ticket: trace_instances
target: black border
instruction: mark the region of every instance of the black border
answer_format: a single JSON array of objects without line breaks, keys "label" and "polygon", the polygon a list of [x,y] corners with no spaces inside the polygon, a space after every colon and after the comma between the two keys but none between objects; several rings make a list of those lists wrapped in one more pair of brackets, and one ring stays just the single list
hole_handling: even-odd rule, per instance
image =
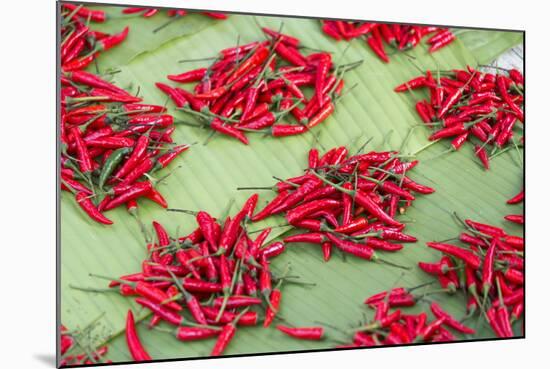
[{"label": "black border", "polygon": [[[60,350],[61,298],[61,245],[60,236],[61,232],[60,181],[60,175],[61,165],[59,160],[61,147],[60,142],[60,97],[61,86],[60,82],[61,68],[59,55],[60,41],[60,11],[62,3],[122,7],[130,7],[136,5],[91,2],[65,1],[56,0],[55,4],[56,8],[56,117],[56,183],[56,291],[56,367],[60,368],[59,364],[61,359]],[[296,354],[377,349],[386,349],[435,345],[462,344],[482,342],[520,340],[526,338],[526,293],[524,293],[523,301],[524,307],[523,330],[521,335],[508,338],[483,338],[446,342],[415,343],[369,347],[332,348],[289,351],[266,352],[262,353],[225,355],[217,357],[212,356],[169,359],[157,359],[143,362],[127,361],[66,366],[62,368],[97,367],[135,364],[133,365],[169,362],[176,362],[233,358]],[[380,21],[360,19],[304,16],[280,14],[244,12],[210,9],[138,5],[144,8],[173,9],[183,9],[193,11],[204,11],[221,12],[229,14],[306,19],[319,19],[387,23],[398,23],[408,25],[428,25],[477,30],[522,33],[523,39],[523,64],[524,86],[527,86],[526,71],[526,30],[477,27],[471,27],[430,23],[415,23],[388,21]],[[523,152],[523,187],[526,191],[526,146],[524,143]],[[524,122],[526,115],[526,89],[524,89]],[[527,197],[523,203],[523,216],[526,217],[526,211]],[[524,266],[524,291],[526,291],[526,270]],[[526,227],[524,223],[522,232],[523,238],[526,239]],[[527,134],[524,125],[524,141]],[[524,247],[524,260],[527,258]]]}]

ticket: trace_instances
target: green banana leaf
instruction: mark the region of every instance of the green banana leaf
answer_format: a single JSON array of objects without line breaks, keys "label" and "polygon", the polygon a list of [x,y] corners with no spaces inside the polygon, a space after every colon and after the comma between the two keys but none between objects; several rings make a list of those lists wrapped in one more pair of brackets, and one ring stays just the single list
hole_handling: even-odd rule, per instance
[{"label": "green banana leaf", "polygon": [[147,19],[135,14],[127,15],[121,13],[122,7],[110,6],[112,7],[91,7],[92,8],[101,9],[105,11],[109,21],[102,23],[91,23],[89,27],[93,30],[114,34],[122,31],[126,26],[129,27],[129,33],[122,47],[116,47],[107,51],[98,58],[98,67],[103,69],[120,66],[126,64],[141,55],[147,53],[152,52],[163,45],[179,38],[191,35],[198,32],[208,26],[213,24],[217,21],[203,15],[190,13],[184,17],[168,17],[165,11],[160,11],[154,15],[154,19]]},{"label": "green banana leaf", "polygon": [[[166,81],[166,75],[205,65],[199,62],[180,64],[178,60],[213,56],[222,48],[263,38],[257,23],[276,29],[284,22],[283,31],[299,38],[310,48],[332,51],[337,62],[346,63],[364,59],[363,64],[346,75],[346,87],[358,85],[339,101],[333,116],[307,134],[283,139],[252,135],[248,147],[230,138],[215,135],[204,145],[210,131],[179,125],[173,137],[180,143],[198,142],[170,168],[179,166],[160,188],[171,207],[194,210],[203,209],[219,217],[233,198],[235,211],[251,193],[235,191],[238,186],[267,186],[274,183],[272,176],[286,178],[301,174],[307,162],[307,152],[314,144],[324,149],[346,144],[354,150],[370,138],[369,150],[399,149],[407,135],[411,133],[403,152],[414,152],[427,145],[428,128],[421,126],[413,105],[423,93],[393,93],[393,87],[419,74],[419,69],[451,69],[488,62],[522,40],[521,33],[495,32],[463,33],[453,44],[430,56],[424,44],[407,53],[392,55],[390,64],[383,64],[361,40],[340,44],[322,34],[317,20],[232,15],[227,21],[213,22],[199,32],[164,42],[151,40],[150,30],[165,22],[163,17],[131,19],[132,29],[147,52],[137,52],[139,45],[128,42],[101,57],[100,67],[117,67],[121,71],[113,77],[122,86],[139,87],[146,103],[165,104],[166,98],[153,86],[156,81]],[[293,245],[273,262],[273,269],[281,271],[290,263],[293,274],[300,275],[300,281],[317,284],[311,288],[289,283],[283,286],[284,293],[280,313],[290,325],[311,325],[321,322],[346,330],[373,313],[362,304],[366,297],[396,285],[415,286],[432,279],[415,267],[418,261],[434,262],[440,255],[425,246],[425,241],[444,240],[457,236],[461,230],[451,213],[503,227],[513,234],[521,234],[522,228],[503,221],[504,214],[522,212],[521,205],[509,206],[504,202],[521,189],[523,172],[522,153],[513,149],[491,160],[491,171],[484,171],[474,157],[470,143],[458,152],[437,157],[438,153],[448,149],[448,142],[441,142],[428,147],[417,155],[421,163],[411,172],[411,177],[436,189],[436,194],[420,196],[400,219],[409,222],[407,232],[420,240],[395,254],[382,254],[388,261],[413,267],[408,271],[351,257],[343,259],[336,255],[327,263],[323,262],[320,249],[312,245]],[[112,226],[101,226],[88,219],[81,211],[70,194],[61,193],[61,322],[71,328],[82,327],[101,314],[102,338],[114,335],[107,358],[116,362],[131,361],[123,335],[115,336],[123,328],[127,310],[131,308],[139,315],[145,314],[137,305],[115,293],[92,293],[75,290],[71,286],[105,288],[106,282],[88,275],[94,273],[115,277],[137,271],[146,253],[138,225],[125,209],[117,209],[107,214],[116,223]],[[248,327],[240,329],[227,351],[227,355],[293,351],[330,348],[350,339],[337,330],[328,330],[331,339],[319,342],[298,341],[285,336],[274,328]],[[214,340],[182,344],[167,332],[151,330],[140,324],[138,329],[143,343],[154,359],[203,357],[209,354]],[[195,227],[194,217],[184,214],[168,212],[144,200],[140,205],[140,215],[144,222],[159,221],[174,235],[189,232]],[[454,296],[437,295],[431,296],[456,317],[465,315],[465,302],[461,293]],[[478,329],[477,335],[465,339],[494,337],[483,321],[470,322]],[[257,224],[257,228],[285,223],[281,217]],[[261,192],[260,206],[272,198],[273,192]],[[428,305],[423,303],[409,311],[416,312],[427,309]],[[168,104],[173,114],[181,118],[187,117]],[[519,335],[521,330],[518,324],[514,328]],[[286,228],[278,228],[278,235]]]}]

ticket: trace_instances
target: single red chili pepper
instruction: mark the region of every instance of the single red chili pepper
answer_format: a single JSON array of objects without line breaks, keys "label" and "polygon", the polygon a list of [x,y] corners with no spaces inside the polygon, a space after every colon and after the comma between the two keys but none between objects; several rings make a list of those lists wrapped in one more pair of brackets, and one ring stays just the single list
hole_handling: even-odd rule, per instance
[{"label": "single red chili pepper", "polygon": [[76,192],[75,198],[80,207],[94,220],[99,223],[110,225],[114,223],[111,220],[105,217],[95,206],[89,197],[89,194],[82,192]]},{"label": "single red chili pepper", "polygon": [[207,68],[199,68],[194,70],[193,70],[176,75],[168,75],[167,78],[173,81],[181,83],[188,83],[201,81],[207,74]]},{"label": "single red chili pepper", "polygon": [[[163,83],[158,82],[154,85],[170,97],[170,98],[178,108],[186,107],[189,103],[193,107],[187,96],[186,96],[180,92],[185,90],[173,88]],[[194,102],[196,101],[192,100]]]},{"label": "single red chili pepper", "polygon": [[100,39],[97,44],[99,49],[100,50],[104,51],[108,50],[124,41],[125,40],[127,36],[129,31],[129,27],[125,27],[124,30],[119,33]]},{"label": "single red chili pepper", "polygon": [[289,327],[282,325],[278,325],[276,328],[287,335],[294,338],[309,340],[319,340],[323,339],[324,331],[323,327]]},{"label": "single red chili pepper", "polygon": [[[261,299],[253,297],[245,296],[230,296],[226,304],[227,309],[232,309],[254,305],[258,305],[261,304]],[[214,300],[213,306],[218,309],[222,306],[223,302],[223,297],[219,297]]]},{"label": "single red chili pepper", "polygon": [[429,83],[428,82],[425,76],[419,76],[421,77],[416,77],[394,88],[395,93],[396,92],[402,92],[407,91],[413,89],[418,89],[424,87],[436,87]]},{"label": "single red chili pepper", "polygon": [[74,141],[79,161],[79,167],[81,172],[86,174],[92,171],[92,162],[87,148],[85,143],[82,138],[80,129],[77,127],[73,127],[70,131]]},{"label": "single red chili pepper", "polygon": [[512,222],[519,224],[524,224],[524,216],[522,215],[507,215],[503,218],[505,219]]},{"label": "single red chili pepper", "polygon": [[432,312],[436,318],[445,318],[444,324],[454,329],[459,332],[466,334],[475,334],[475,330],[466,326],[452,317],[450,314],[443,310],[441,306],[437,302],[433,302],[430,306]]},{"label": "single red chili pepper", "polygon": [[524,284],[524,276],[522,272],[518,270],[508,267],[503,274],[504,278],[509,281],[515,284],[522,285]]},{"label": "single red chili pepper", "polygon": [[145,349],[141,343],[139,337],[135,328],[135,324],[133,314],[131,310],[128,310],[127,318],[126,323],[126,339],[129,351],[134,361],[148,361],[152,360],[150,356]]},{"label": "single red chili pepper", "polygon": [[456,37],[451,31],[446,31],[445,36],[441,37],[437,41],[433,41],[428,51],[432,53],[438,50],[454,41]]},{"label": "single red chili pepper", "polygon": [[524,199],[524,190],[521,190],[519,193],[507,201],[507,204],[516,204],[522,202]]},{"label": "single red chili pepper", "polygon": [[327,239],[324,233],[314,232],[310,232],[308,233],[298,234],[286,237],[284,240],[285,243],[312,243],[321,244],[327,240]]},{"label": "single red chili pepper", "polygon": [[277,32],[266,27],[262,27],[262,31],[267,35],[274,39],[274,41],[280,40],[280,42],[282,42],[292,47],[297,48],[300,46],[300,40],[294,37],[284,34]]},{"label": "single red chili pepper", "polygon": [[482,290],[484,301],[487,297],[490,290],[493,284],[494,274],[494,265],[495,255],[498,244],[498,239],[494,238],[491,243],[488,249],[483,262],[481,283],[482,281]]},{"label": "single red chili pepper", "polygon": [[501,228],[473,221],[469,219],[466,219],[465,222],[468,226],[479,232],[483,233],[490,236],[499,238],[505,236],[506,232]]},{"label": "single red chili pepper", "polygon": [[319,106],[323,106],[324,101],[323,96],[324,98],[324,85],[328,75],[330,69],[332,64],[331,55],[323,52],[318,59],[316,74],[315,89],[315,94],[318,100]]},{"label": "single red chili pepper", "polygon": [[158,169],[165,168],[169,164],[178,156],[185,151],[191,147],[188,145],[181,145],[174,147],[169,150],[164,154],[158,157],[157,158],[154,169],[152,170],[154,171]]},{"label": "single red chili pepper", "polygon": [[269,55],[269,51],[264,45],[260,44],[256,49],[254,53],[247,59],[240,64],[238,66],[226,82],[228,85],[234,82],[243,76],[247,72],[253,68],[263,63],[267,59]]},{"label": "single red chili pepper", "polygon": [[220,333],[211,353],[211,356],[218,356],[222,354],[225,350],[234,336],[236,332],[236,325],[239,320],[243,315],[247,313],[246,309],[238,315],[235,318],[231,323],[225,325]]},{"label": "single red chili pepper", "polygon": [[289,195],[289,191],[288,190],[284,190],[281,192],[269,203],[259,212],[252,216],[251,220],[254,222],[261,220],[271,215],[272,210],[284,201],[287,196]]},{"label": "single red chili pepper", "polygon": [[268,302],[269,302],[264,321],[263,326],[265,327],[269,327],[277,314],[279,309],[280,302],[282,295],[281,291],[279,287],[275,287],[271,292]]},{"label": "single red chili pepper", "polygon": [[327,262],[330,260],[332,251],[332,243],[327,241],[328,242],[323,242],[321,246],[322,246],[322,250],[323,256],[324,261]]},{"label": "single red chili pepper", "polygon": [[506,244],[511,246],[514,248],[519,249],[523,249],[524,247],[524,240],[522,237],[514,236],[506,236],[501,240]]},{"label": "single red chili pepper", "polygon": [[328,199],[321,199],[323,200],[313,201],[306,203],[302,204],[290,210],[286,213],[285,217],[289,224],[294,224],[299,221],[305,218],[309,215],[321,210],[324,210],[335,207],[340,205],[340,201],[336,200]]},{"label": "single red chili pepper", "polygon": [[461,248],[457,246],[443,243],[433,242],[427,242],[426,244],[431,248],[433,248],[442,252],[460,259],[477,270],[480,267],[481,263],[480,257],[468,250]]},{"label": "single red chili pepper", "polygon": [[260,252],[261,257],[263,257],[267,259],[270,259],[281,254],[281,253],[285,251],[285,244],[282,242],[275,242],[266,247],[261,249]]},{"label": "single red chili pepper", "polygon": [[329,101],[329,103],[323,105],[323,107],[312,117],[311,117],[307,123],[307,128],[312,128],[321,123],[329,117],[334,111],[335,107],[333,103]]},{"label": "single red chili pepper", "polygon": [[143,135],[138,138],[131,154],[121,167],[117,171],[113,176],[113,177],[121,180],[123,178],[133,169],[138,165],[140,159],[142,158],[146,151],[150,141],[148,135]]},{"label": "single red chili pepper", "polygon": [[184,320],[182,316],[175,312],[171,310],[164,307],[163,305],[156,303],[144,298],[136,298],[135,302],[151,310],[154,314],[160,316],[162,319],[171,324],[177,326],[181,325]]},{"label": "single red chili pepper", "polygon": [[181,341],[187,342],[191,341],[195,341],[217,336],[220,332],[219,330],[207,328],[197,327],[179,327],[176,332],[176,338]]},{"label": "single red chili pepper", "polygon": [[85,68],[92,63],[95,59],[97,54],[96,53],[92,53],[92,54],[87,55],[73,60],[69,62],[62,65],[62,68],[64,72],[75,72]]},{"label": "single red chili pepper", "polygon": [[300,125],[294,125],[276,124],[271,127],[271,135],[275,137],[283,137],[300,134],[306,132],[308,129],[308,127]]},{"label": "single red chili pepper", "polygon": [[369,246],[341,239],[330,233],[326,233],[326,236],[336,247],[345,252],[364,259],[369,260],[377,260],[374,250]]},{"label": "single red chili pepper", "polygon": [[131,200],[135,199],[144,195],[150,192],[152,185],[148,180],[143,182],[138,182],[132,185],[124,192],[118,196],[114,198],[105,206],[105,210],[110,210],[115,208]]},{"label": "single red chili pepper", "polygon": [[368,45],[371,49],[383,62],[388,63],[389,63],[389,59],[384,49],[382,44],[377,41],[375,37],[371,36],[370,36],[366,38],[366,40]]},{"label": "single red chili pepper", "polygon": [[477,157],[479,158],[483,165],[486,170],[489,170],[490,166],[489,161],[489,157],[485,148],[478,145],[474,145],[474,151]]},{"label": "single red chili pepper", "polygon": [[286,61],[296,66],[306,67],[307,63],[303,56],[296,48],[287,46],[283,42],[279,42],[275,44],[275,51],[277,55]]}]

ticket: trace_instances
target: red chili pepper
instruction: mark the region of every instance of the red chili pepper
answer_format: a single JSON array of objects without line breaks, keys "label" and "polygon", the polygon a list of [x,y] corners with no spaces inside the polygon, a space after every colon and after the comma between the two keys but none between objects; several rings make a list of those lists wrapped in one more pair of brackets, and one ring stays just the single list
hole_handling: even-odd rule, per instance
[{"label": "red chili pepper", "polygon": [[297,48],[300,46],[300,40],[294,37],[277,32],[270,29],[266,27],[262,27],[262,31],[267,35],[274,39],[274,42],[278,40],[283,43],[287,45],[292,47]]},{"label": "red chili pepper", "polygon": [[426,244],[430,247],[440,251],[444,253],[455,257],[460,259],[475,269],[479,268],[481,264],[481,261],[479,257],[469,250],[463,249],[457,246],[443,243],[433,242],[427,242]]},{"label": "red chili pepper", "polygon": [[524,216],[522,215],[507,215],[503,218],[505,219],[512,222],[519,224],[524,224]]},{"label": "red chili pepper", "polygon": [[424,87],[434,87],[427,81],[426,77],[422,76],[420,76],[412,79],[394,88],[395,93],[396,92],[402,92],[407,91],[412,89],[416,89]]},{"label": "red chili pepper", "polygon": [[179,327],[176,332],[176,337],[178,340],[187,342],[190,341],[195,341],[205,339],[216,336],[221,332],[214,329],[198,327]]},{"label": "red chili pepper", "polygon": [[114,198],[105,206],[104,210],[110,210],[115,208],[131,200],[135,199],[144,195],[150,192],[152,185],[148,180],[143,182],[138,182],[132,185],[124,192],[118,196]]},{"label": "red chili pepper", "polygon": [[483,165],[486,170],[489,170],[490,166],[489,165],[489,158],[487,152],[484,147],[478,146],[480,145],[475,145],[474,147],[474,151],[477,157],[479,158]]},{"label": "red chili pepper", "polygon": [[337,237],[330,233],[326,233],[326,236],[336,247],[345,252],[364,259],[369,260],[376,260],[376,256],[373,249],[368,246],[350,241],[344,240]]},{"label": "red chili pepper", "polygon": [[181,325],[184,319],[177,313],[171,310],[164,307],[163,305],[156,303],[144,298],[136,298],[135,302],[149,309],[156,315],[160,316],[162,319],[171,324],[177,326]]},{"label": "red chili pepper", "polygon": [[312,117],[311,117],[307,123],[307,128],[312,128],[321,123],[329,117],[334,111],[334,104],[331,102],[324,104],[324,106]]},{"label": "red chili pepper", "polygon": [[207,74],[207,68],[199,68],[194,70],[193,70],[176,75],[168,75],[167,78],[173,81],[181,83],[188,83],[201,81]]},{"label": "red chili pepper", "polygon": [[321,327],[289,327],[282,325],[278,325],[276,328],[287,335],[295,338],[309,340],[322,340],[324,333],[324,329]]},{"label": "red chili pepper", "polygon": [[281,293],[280,289],[276,287],[276,288],[272,290],[269,299],[269,305],[267,309],[263,325],[265,327],[269,327],[276,315],[278,311],[282,294]]},{"label": "red chili pepper", "polygon": [[440,305],[433,301],[430,307],[432,312],[436,318],[445,318],[444,324],[454,329],[459,332],[466,334],[475,334],[476,331],[466,326],[452,317],[449,313],[445,312]]},{"label": "red chili pepper", "polygon": [[501,228],[477,222],[468,219],[464,221],[467,225],[475,230],[490,236],[499,238],[504,236],[506,235],[505,231]]},{"label": "red chili pepper", "polygon": [[445,35],[435,41],[430,42],[432,43],[428,51],[431,53],[436,51],[449,44],[456,38],[454,34],[450,31],[444,31],[446,32],[441,33]]},{"label": "red chili pepper", "polygon": [[100,49],[104,51],[108,50],[124,41],[125,40],[127,36],[129,31],[129,27],[125,27],[123,31],[117,34],[103,38],[98,41],[98,45]]},{"label": "red chili pepper", "polygon": [[144,348],[140,341],[139,337],[135,328],[135,324],[133,314],[131,310],[128,310],[126,325],[126,339],[129,351],[134,361],[148,361],[152,360],[150,356]]},{"label": "red chili pepper", "polygon": [[109,225],[114,223],[111,220],[105,217],[95,206],[89,197],[89,194],[82,192],[76,192],[75,198],[80,207],[94,220],[99,223]]},{"label": "red chili pepper", "polygon": [[247,310],[245,310],[238,315],[237,315],[235,319],[230,323],[225,325],[220,333],[211,353],[211,356],[220,356],[225,350],[234,336],[236,332],[236,325],[239,320],[243,315],[247,313]]},{"label": "red chili pepper", "polygon": [[370,36],[366,38],[366,40],[368,45],[371,49],[383,62],[388,63],[389,63],[389,59],[384,49],[382,44],[376,40],[376,38],[372,36]]}]

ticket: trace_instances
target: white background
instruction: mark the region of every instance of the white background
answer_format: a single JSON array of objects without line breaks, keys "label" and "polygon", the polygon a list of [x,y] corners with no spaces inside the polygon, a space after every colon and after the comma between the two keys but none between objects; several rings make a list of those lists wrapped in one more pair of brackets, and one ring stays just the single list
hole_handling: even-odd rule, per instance
[{"label": "white background", "polygon": [[[550,145],[549,94],[550,52],[548,11],[542,6],[544,2],[476,0],[438,1],[353,1],[241,0],[193,1],[127,0],[134,4],[196,7],[215,7],[219,10],[367,19],[520,29],[527,30],[526,52],[527,118],[527,243],[527,338],[523,340],[332,352],[166,363],[144,366],[158,368],[244,368],[281,369],[297,363],[318,368],[392,367],[423,368],[461,368],[470,367],[516,368],[538,359],[542,360],[549,343],[547,333],[550,328],[548,315],[550,262],[548,228],[548,166]],[[0,26],[0,70],[2,74],[0,81],[1,106],[0,183],[1,188],[0,213],[1,223],[0,336],[2,342],[0,365],[5,368],[37,368],[54,366],[55,344],[55,36],[55,5],[53,0],[35,0],[23,1],[7,0],[2,2]]]}]

